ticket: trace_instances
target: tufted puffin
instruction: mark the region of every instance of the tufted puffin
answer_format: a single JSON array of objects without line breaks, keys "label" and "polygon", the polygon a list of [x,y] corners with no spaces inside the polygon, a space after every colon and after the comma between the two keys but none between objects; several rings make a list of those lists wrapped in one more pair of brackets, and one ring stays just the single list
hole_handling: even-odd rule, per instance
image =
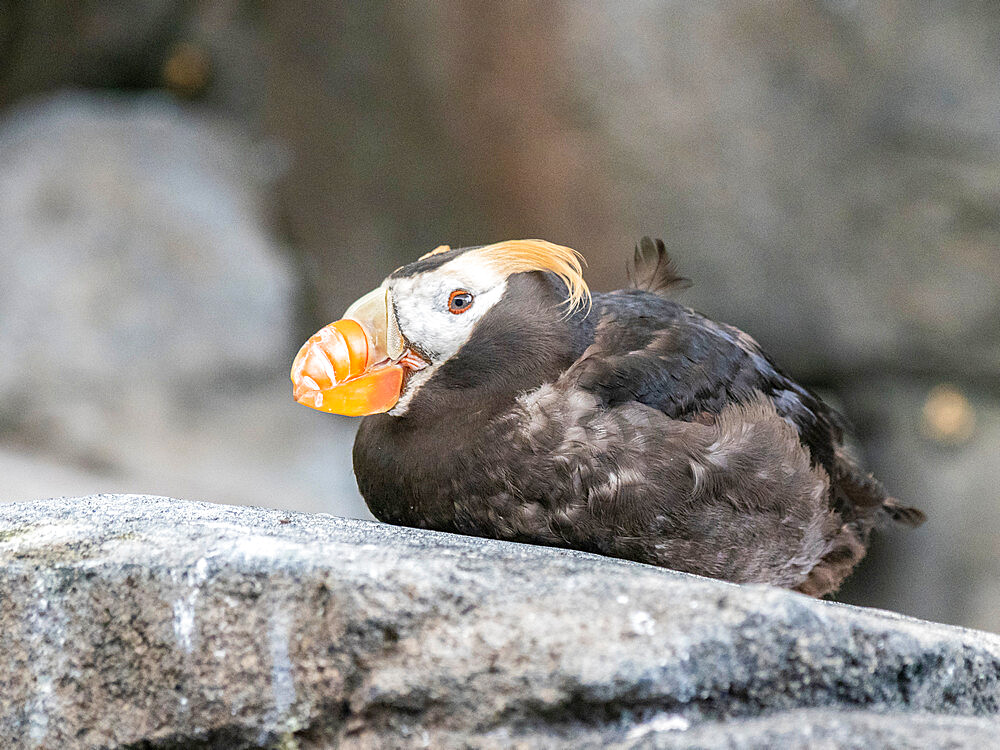
[{"label": "tufted puffin", "polygon": [[813,393],[784,374],[750,336],[670,300],[670,292],[684,284],[660,240],[641,239],[629,269],[630,288],[592,295],[583,278],[581,257],[571,249],[540,240],[519,240],[466,248],[442,246],[390,274],[380,287],[355,302],[340,320],[322,329],[302,347],[291,368],[295,400],[311,408],[363,418],[354,444],[353,461],[359,488],[374,516],[389,523],[516,541],[573,548],[737,582],[769,583],[819,597],[835,590],[864,554],[871,530],[884,519],[916,527],[925,515],[897,502],[844,451],[842,419]]}]

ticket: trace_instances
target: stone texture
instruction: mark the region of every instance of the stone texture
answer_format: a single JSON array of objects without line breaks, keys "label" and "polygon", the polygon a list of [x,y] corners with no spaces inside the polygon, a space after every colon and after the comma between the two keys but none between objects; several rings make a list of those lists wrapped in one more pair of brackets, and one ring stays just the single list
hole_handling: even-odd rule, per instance
[{"label": "stone texture", "polygon": [[48,461],[80,476],[73,494],[112,489],[265,504],[274,496],[299,509],[366,515],[349,469],[353,423],[310,413],[292,402],[287,370],[298,345],[292,264],[273,231],[269,208],[273,181],[281,168],[280,150],[207,116],[194,114],[160,96],[60,95],[23,105],[0,122],[0,321],[0,462],[11,470],[0,473],[0,502],[48,496],[60,490],[31,465]]},{"label": "stone texture", "polygon": [[997,501],[1000,478],[1000,399],[992,389],[969,387],[958,389],[968,404],[970,427],[951,440],[929,428],[927,411],[934,391],[942,387],[941,381],[916,378],[883,378],[855,384],[849,391],[849,407],[865,431],[872,435],[869,466],[899,497],[931,512],[930,521],[917,530],[889,529],[875,537],[870,556],[863,561],[858,581],[849,580],[841,597],[850,601],[865,596],[885,606],[921,617],[1000,632],[1000,506]]},{"label": "stone texture", "polygon": [[822,601],[766,587],[742,587],[581,553],[461,537],[344,519],[135,496],[100,495],[0,506],[0,736],[5,746],[32,747],[663,747],[984,747],[992,737],[1000,710],[1000,637]]},{"label": "stone texture", "polygon": [[800,375],[823,381],[887,370],[948,371],[954,377],[989,378],[1000,366],[1000,83],[991,63],[1000,53],[1000,14],[996,5],[923,2],[821,2],[784,0],[733,7],[724,3],[660,4],[569,8],[566,23],[570,69],[614,180],[622,235],[662,230],[684,273],[696,281],[687,297],[694,305],[747,329]]},{"label": "stone texture", "polygon": [[616,748],[679,750],[716,750],[720,748],[771,750],[867,750],[874,748],[901,750],[921,748],[987,748],[996,740],[996,719],[974,719],[959,717],[922,715],[902,717],[897,714],[879,714],[861,711],[792,710],[758,718],[711,722],[684,731],[668,730],[664,719],[653,719],[632,729],[624,742],[609,745]]},{"label": "stone texture", "polygon": [[372,7],[353,11],[312,0],[292,12],[270,8],[268,128],[291,145],[295,157],[282,186],[291,230],[314,261],[322,318],[338,314],[357,292],[342,263],[358,264],[361,289],[441,241],[454,245],[539,235],[584,251],[596,289],[619,287],[632,241],[645,234],[661,235],[694,285],[684,300],[751,332],[800,375],[825,382],[862,371],[943,369],[970,378],[991,378],[1000,365],[1000,84],[994,63],[1000,54],[1000,10],[996,4],[881,0],[863,3],[804,0],[746,3],[578,3],[559,1],[492,5],[447,2],[386,11]]},{"label": "stone texture", "polygon": [[215,0],[210,3],[193,3],[182,0],[133,0],[127,3],[99,0],[83,3],[73,0],[0,0],[0,109],[4,109],[27,97],[70,88],[136,91],[148,89],[168,89],[184,100],[193,100],[216,113],[224,113],[250,125],[260,116],[266,62],[262,56],[264,28],[259,16],[260,10],[241,0]]},{"label": "stone texture", "polygon": [[33,0],[27,3],[16,0],[3,0],[0,4],[0,106],[8,105],[17,97],[47,89],[70,85],[136,88],[159,84],[163,64],[185,21],[187,6],[182,0],[134,0],[128,3],[98,2],[79,3],[68,0]]},{"label": "stone texture", "polygon": [[[204,118],[193,116],[155,96],[124,98],[79,95],[56,97],[11,113],[0,130],[0,219],[6,229],[0,257],[6,271],[0,278],[0,316],[6,321],[0,344],[0,392],[27,391],[35,400],[106,389],[108,398],[147,398],[152,387],[181,389],[204,379],[205,372],[259,372],[292,347],[291,268],[270,234],[264,202],[277,163],[263,146]],[[107,371],[123,373],[121,388],[107,389]]]}]

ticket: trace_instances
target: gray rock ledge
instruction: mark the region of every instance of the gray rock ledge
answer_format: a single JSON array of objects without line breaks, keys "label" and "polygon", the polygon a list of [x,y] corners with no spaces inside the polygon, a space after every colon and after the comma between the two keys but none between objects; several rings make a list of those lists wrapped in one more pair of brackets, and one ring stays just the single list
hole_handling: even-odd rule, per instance
[{"label": "gray rock ledge", "polygon": [[100,495],[0,506],[0,746],[52,748],[102,747],[169,748],[613,747],[620,748],[989,747],[1000,726],[1000,637],[827,602],[763,586],[738,586],[576,552],[483,540],[331,517],[140,496]]}]

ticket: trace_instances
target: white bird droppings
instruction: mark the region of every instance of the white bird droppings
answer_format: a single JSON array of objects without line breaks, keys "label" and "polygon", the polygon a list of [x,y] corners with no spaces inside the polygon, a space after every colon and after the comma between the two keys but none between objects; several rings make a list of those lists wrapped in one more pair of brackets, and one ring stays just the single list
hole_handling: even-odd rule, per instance
[{"label": "white bird droppings", "polygon": [[292,673],[292,666],[289,654],[289,644],[291,625],[289,612],[283,609],[276,609],[271,612],[269,626],[269,649],[272,662],[271,678],[275,709],[279,717],[284,716],[295,701],[295,691]]},{"label": "white bird droppings", "polygon": [[630,626],[633,632],[639,635],[652,636],[655,632],[656,624],[652,617],[646,612],[642,610],[638,610],[630,613],[629,618]]},{"label": "white bird droppings", "polygon": [[185,575],[187,585],[190,589],[186,595],[176,600],[173,605],[174,618],[173,623],[175,635],[179,643],[186,653],[192,653],[195,624],[195,607],[200,594],[200,587],[207,579],[207,559],[203,557],[196,562],[193,570],[189,570]]},{"label": "white bird droppings", "polygon": [[632,740],[640,738],[652,733],[672,731],[686,731],[690,726],[690,722],[682,716],[678,715],[659,714],[650,720],[631,729],[627,735],[627,739]]}]

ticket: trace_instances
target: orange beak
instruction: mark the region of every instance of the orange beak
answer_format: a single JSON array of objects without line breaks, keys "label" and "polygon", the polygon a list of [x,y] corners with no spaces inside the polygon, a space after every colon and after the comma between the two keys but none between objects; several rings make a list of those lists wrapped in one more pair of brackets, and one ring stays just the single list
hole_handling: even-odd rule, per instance
[{"label": "orange beak", "polygon": [[291,373],[294,398],[298,403],[321,411],[349,416],[362,416],[389,411],[399,399],[406,372],[426,366],[426,362],[406,347],[396,320],[389,291],[380,287],[366,295],[350,306],[343,318],[321,329],[304,344],[293,361]]}]

